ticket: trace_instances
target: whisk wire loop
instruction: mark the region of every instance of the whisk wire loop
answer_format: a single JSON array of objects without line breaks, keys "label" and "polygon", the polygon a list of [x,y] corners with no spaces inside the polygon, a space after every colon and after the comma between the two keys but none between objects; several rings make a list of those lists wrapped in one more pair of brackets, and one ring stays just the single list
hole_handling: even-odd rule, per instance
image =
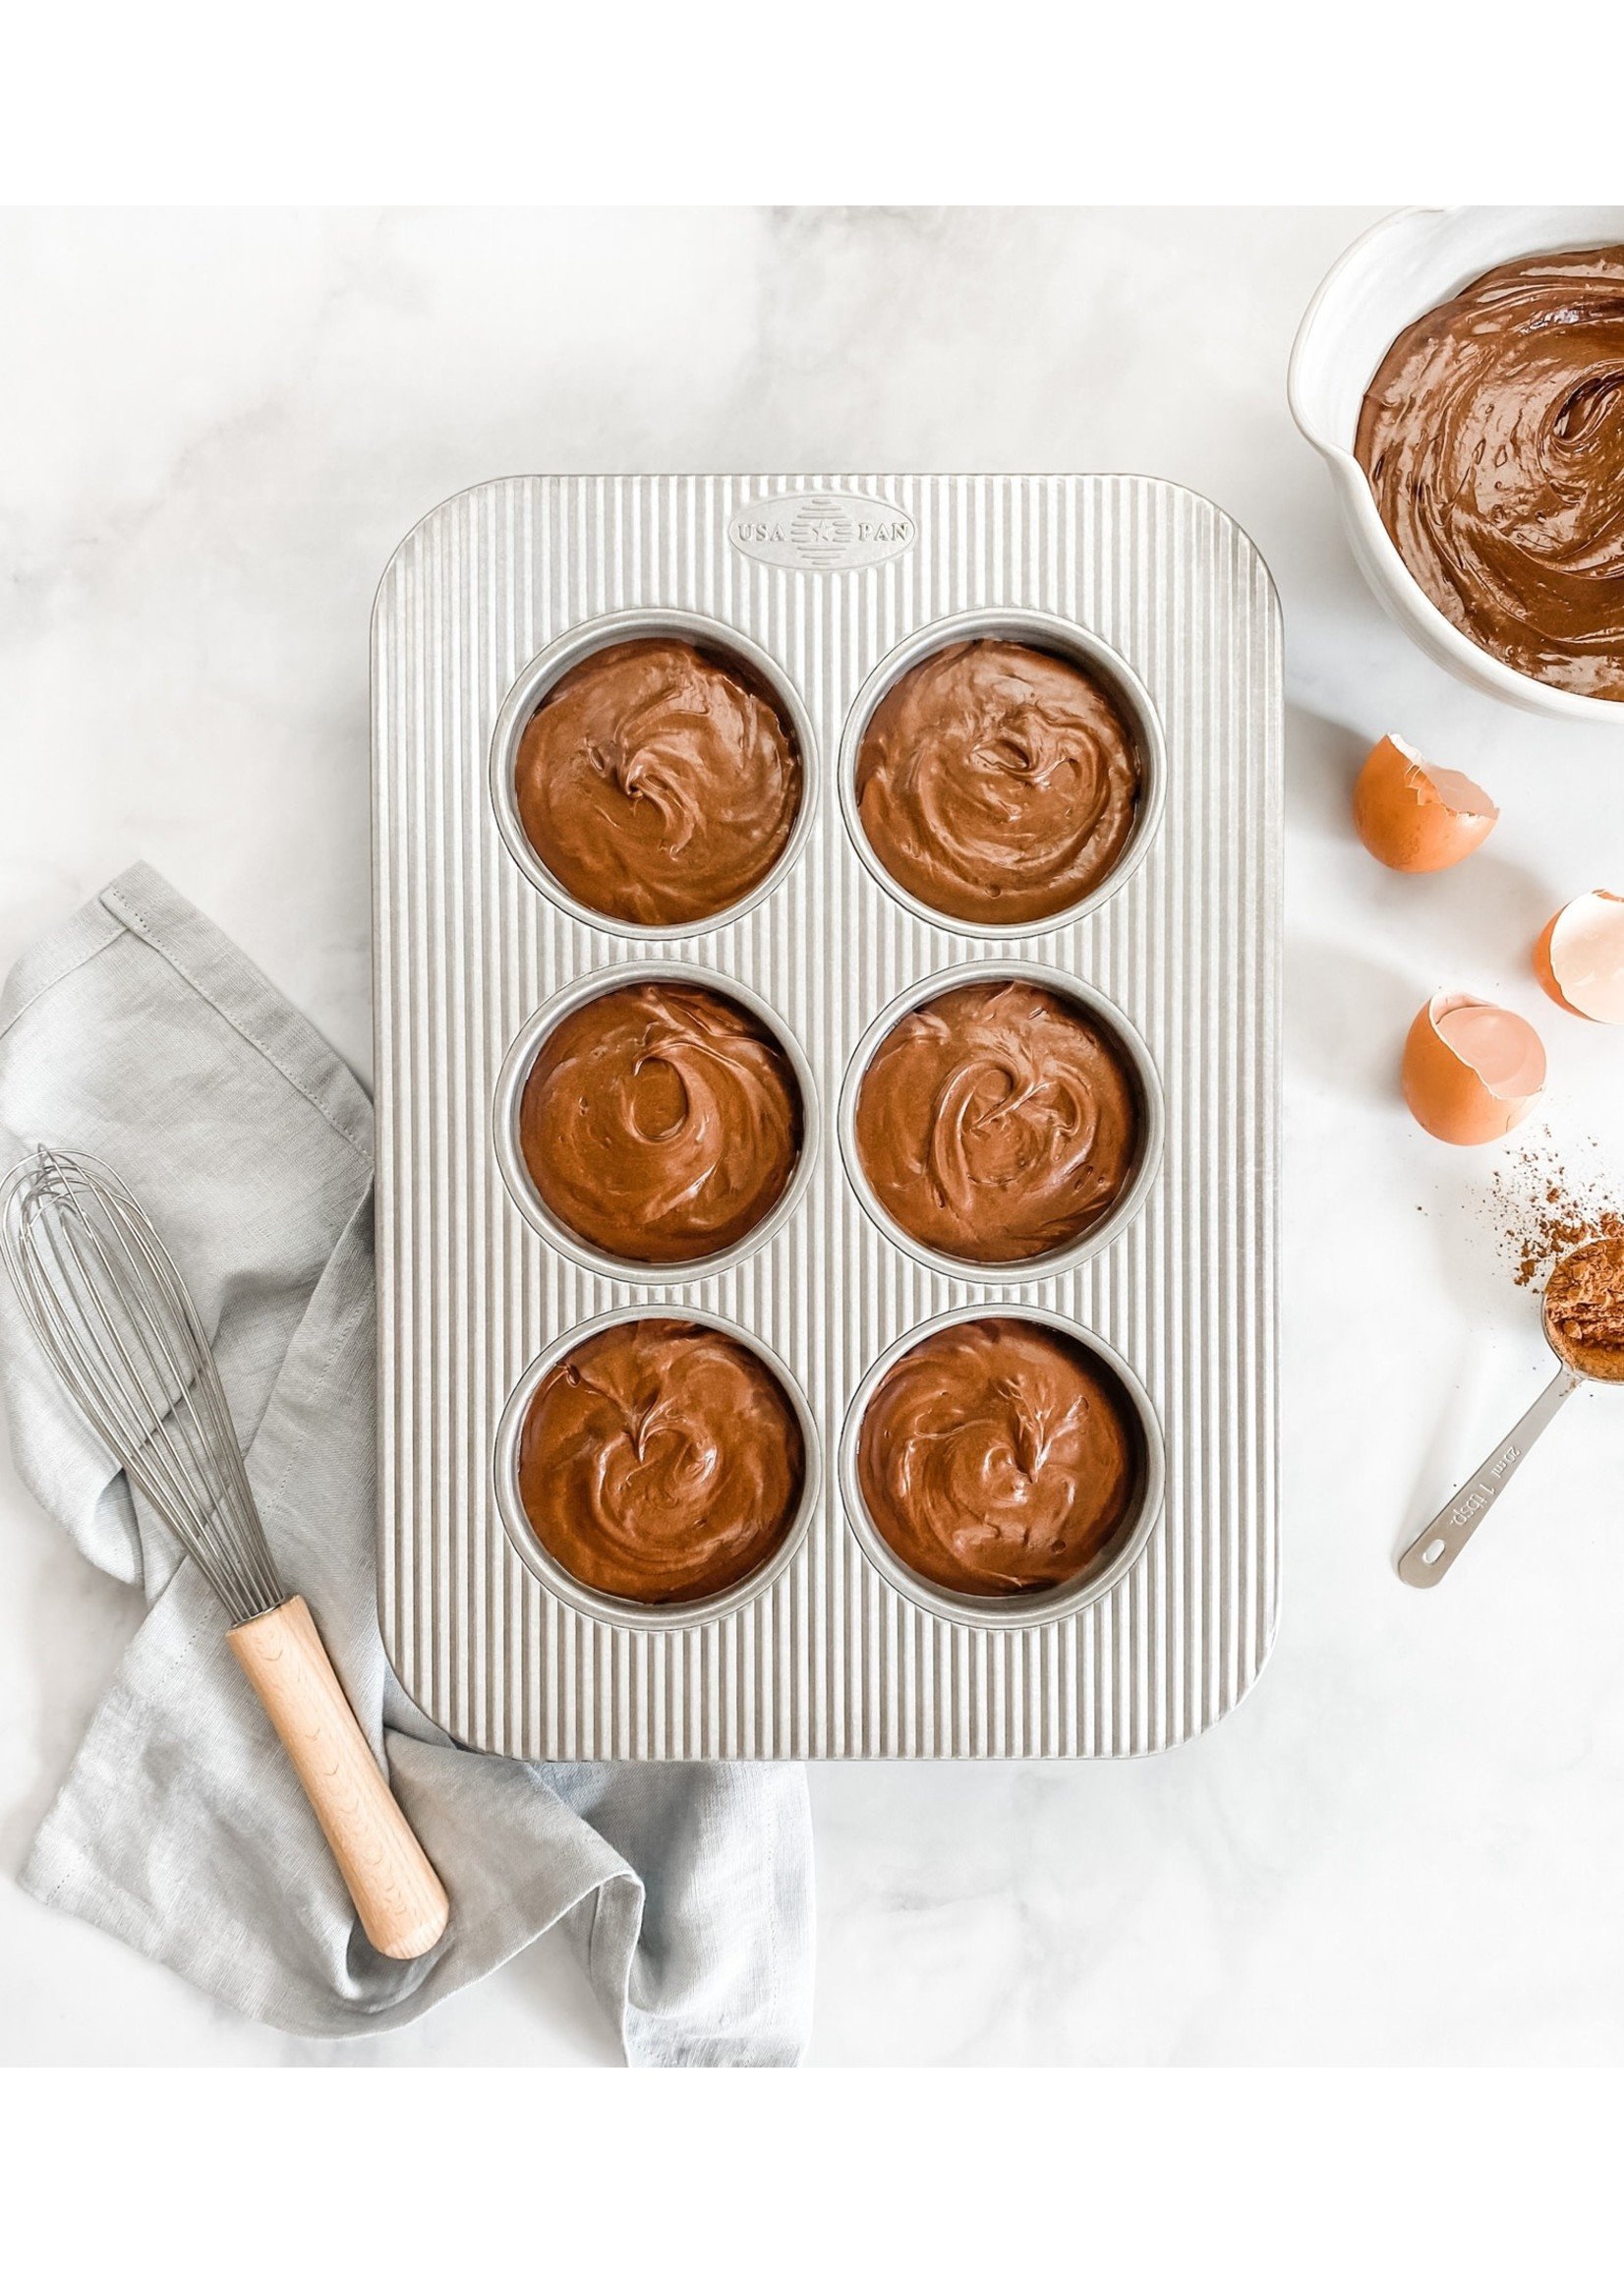
[{"label": "whisk wire loop", "polygon": [[6,1265],[22,1306],[71,1398],[138,1490],[201,1568],[235,1626],[259,1616],[287,1600],[262,1532],[211,1349],[190,1295],[150,1221],[113,1172],[83,1156],[41,1146],[5,1181],[3,1224]]}]

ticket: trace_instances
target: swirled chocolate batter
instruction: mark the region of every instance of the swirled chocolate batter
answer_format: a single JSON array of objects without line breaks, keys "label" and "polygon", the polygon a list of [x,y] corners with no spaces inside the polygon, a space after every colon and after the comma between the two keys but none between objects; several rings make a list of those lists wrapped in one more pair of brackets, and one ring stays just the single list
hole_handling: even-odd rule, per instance
[{"label": "swirled chocolate batter", "polygon": [[1580,694],[1624,701],[1624,245],[1591,251],[1549,253],[1497,266],[1407,328],[1389,349],[1364,398],[1355,445],[1384,523],[1410,573],[1448,619],[1476,643],[1518,671]]},{"label": "swirled chocolate batter", "polygon": [[1093,892],[1119,862],[1133,828],[1140,789],[1140,764],[1134,736],[1111,694],[1077,666],[1024,645],[986,639],[957,643],[928,656],[902,675],[880,702],[863,737],[856,766],[857,808],[867,838],[890,876],[924,904],[957,919],[997,926],[1029,922],[1061,914]]},{"label": "swirled chocolate batter", "polygon": [[1139,1158],[1142,1137],[1138,1084],[1114,1039],[1065,996],[1034,984],[1009,981],[972,983],[942,993],[900,1019],[875,1051],[857,1093],[855,1131],[860,1164],[878,1199],[905,1233],[925,1247],[967,1260],[1000,1264],[1041,1256],[1079,1238],[1115,1206]]},{"label": "swirled chocolate batter", "polygon": [[805,1479],[805,1448],[798,1419],[780,1381],[756,1355],[724,1331],[680,1318],[623,1320],[578,1345],[545,1375],[532,1400],[521,1434],[517,1482],[526,1516],[543,1545],[574,1578],[604,1594],[649,1603],[692,1602],[719,1595],[753,1572],[776,1551],[793,1524]]},{"label": "swirled chocolate batter", "polygon": [[931,1582],[960,1594],[996,1596],[1046,1590],[1078,1576],[1112,1546],[1132,1513],[1144,1458],[1137,1417],[1114,1374],[1083,1346],[1062,1332],[1019,1318],[994,1317],[954,1323],[915,1345],[885,1374],[864,1415],[859,1433],[858,1483],[872,1521],[899,1558]]},{"label": "swirled chocolate batter", "polygon": [[654,926],[694,922],[720,915],[755,890],[783,853],[804,794],[802,759],[775,706],[752,682],[679,639],[646,639],[609,648],[575,667],[551,689],[525,727],[516,762],[515,785],[520,821],[538,855],[567,892],[589,908],[623,921]]},{"label": "swirled chocolate batter", "polygon": [[743,1007],[717,992],[676,982],[620,986],[590,999],[563,1018],[546,1038],[523,1089],[519,1119],[519,1146],[542,1202],[584,1243],[627,1261],[659,1265],[699,1261],[736,1245],[774,1208],[793,1175],[802,1144],[802,1105],[794,1071],[777,1038]]}]

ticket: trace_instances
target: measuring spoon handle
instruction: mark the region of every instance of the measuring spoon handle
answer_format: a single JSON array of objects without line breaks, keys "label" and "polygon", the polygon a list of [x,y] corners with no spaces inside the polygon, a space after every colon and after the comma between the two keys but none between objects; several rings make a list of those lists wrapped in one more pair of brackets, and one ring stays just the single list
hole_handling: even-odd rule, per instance
[{"label": "measuring spoon handle", "polygon": [[1523,1458],[1570,1394],[1581,1384],[1581,1376],[1564,1370],[1545,1388],[1528,1412],[1450,1501],[1407,1548],[1397,1565],[1400,1578],[1412,1586],[1425,1588],[1438,1584],[1506,1485],[1520,1469]]}]

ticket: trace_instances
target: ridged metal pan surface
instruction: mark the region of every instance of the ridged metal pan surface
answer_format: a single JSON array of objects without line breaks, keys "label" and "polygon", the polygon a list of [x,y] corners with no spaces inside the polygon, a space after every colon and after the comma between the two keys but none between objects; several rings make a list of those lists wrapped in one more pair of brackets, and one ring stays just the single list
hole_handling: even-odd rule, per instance
[{"label": "ridged metal pan surface", "polygon": [[[463,493],[430,514],[399,547],[380,583],[373,633],[381,1620],[388,1653],[408,1692],[462,1743],[527,1758],[992,1758],[1141,1755],[1198,1734],[1236,1704],[1263,1668],[1277,1603],[1276,1231],[1279,864],[1283,726],[1279,612],[1263,561],[1236,522],[1192,493],[1147,477],[842,476],[512,478]],[[1127,881],[1082,918],[1011,937],[933,924],[889,892],[852,843],[838,776],[847,716],[884,660],[939,619],[1010,612],[1076,624],[1126,661],[1155,706],[1165,752],[1163,810]],[[776,882],[741,915],[676,938],[641,938],[585,921],[539,889],[504,838],[491,785],[493,740],[508,700],[542,652],[597,618],[668,610],[741,635],[788,681],[810,731],[813,813]],[[496,1449],[511,1392],[544,1350],[584,1322],[652,1304],[738,1324],[768,1348],[800,1388],[818,1439],[820,1494],[797,1550],[771,1587],[725,1617],[663,1629],[591,1615],[556,1596],[510,1536],[496,1489]],[[935,1615],[883,1579],[846,1516],[838,1453],[853,1394],[880,1355],[923,1320],[1000,1305],[1087,1326],[1143,1384],[1166,1451],[1161,1503],[1132,1568],[1079,1611],[1023,1626]],[[1133,1219],[1073,1268],[1012,1282],[930,1268],[888,1239],[854,1193],[835,1131],[850,1055],[887,1005],[920,980],[1011,962],[1075,975],[1115,1005],[1148,1047],[1164,1103],[1162,1164]],[[643,973],[668,963],[747,987],[798,1041],[815,1084],[820,1142],[809,1185],[772,1237],[727,1269],[646,1285],[588,1269],[517,1207],[501,1165],[495,1107],[513,1041],[556,992],[610,964]]]}]

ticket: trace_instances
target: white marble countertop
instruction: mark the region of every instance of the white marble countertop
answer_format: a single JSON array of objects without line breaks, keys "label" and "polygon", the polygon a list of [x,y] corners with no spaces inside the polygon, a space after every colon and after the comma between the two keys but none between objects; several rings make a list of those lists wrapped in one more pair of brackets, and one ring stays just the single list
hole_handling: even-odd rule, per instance
[{"label": "white marble countertop", "polygon": [[[821,1918],[815,2060],[830,2063],[1605,2061],[1624,2049],[1624,1400],[1580,1399],[1443,1590],[1417,1596],[1393,1578],[1392,1554],[1521,1409],[1546,1367],[1534,1300],[1514,1287],[1482,1200],[1494,1157],[1446,1151],[1413,1129],[1396,1098],[1395,1058],[1410,1017],[1435,983],[1480,988],[1536,1016],[1550,1045],[1553,1142],[1624,1185],[1624,1036],[1564,1018],[1533,986],[1527,946],[1559,902],[1597,883],[1624,890],[1624,733],[1528,719],[1454,684],[1409,648],[1357,580],[1319,465],[1287,417],[1284,364],[1301,308],[1363,213],[954,210],[0,216],[0,282],[14,353],[0,378],[0,693],[6,808],[0,839],[0,960],[140,856],[218,919],[359,1066],[370,1060],[366,628],[375,581],[401,533],[441,496],[493,474],[550,470],[875,467],[1148,471],[1189,484],[1237,514],[1264,550],[1285,602],[1289,702],[1283,1621],[1271,1667],[1234,1719],[1181,1753],[1125,1766],[833,1766],[813,1771]],[[243,2023],[112,1942],[23,1897],[12,1877],[138,1612],[122,1589],[90,1572],[0,1466],[0,2061],[604,2063],[617,2051],[567,1953],[548,1944],[409,2030],[339,2049]],[[1346,824],[1352,768],[1384,729],[1484,781],[1504,810],[1491,845],[1454,874],[1407,881],[1376,869]]]}]

